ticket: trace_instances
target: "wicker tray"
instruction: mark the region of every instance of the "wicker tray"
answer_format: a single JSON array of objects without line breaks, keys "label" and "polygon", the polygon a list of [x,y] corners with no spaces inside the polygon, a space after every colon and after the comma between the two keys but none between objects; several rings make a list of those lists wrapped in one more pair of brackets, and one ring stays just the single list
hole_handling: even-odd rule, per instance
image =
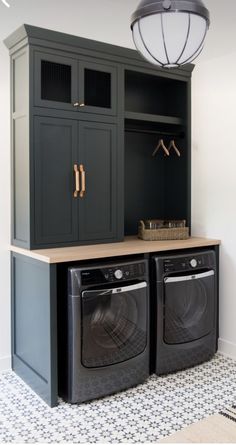
[{"label": "wicker tray", "polygon": [[187,227],[173,228],[149,229],[145,229],[145,225],[142,219],[139,223],[138,237],[146,241],[167,240],[181,240],[189,238],[189,228]]}]

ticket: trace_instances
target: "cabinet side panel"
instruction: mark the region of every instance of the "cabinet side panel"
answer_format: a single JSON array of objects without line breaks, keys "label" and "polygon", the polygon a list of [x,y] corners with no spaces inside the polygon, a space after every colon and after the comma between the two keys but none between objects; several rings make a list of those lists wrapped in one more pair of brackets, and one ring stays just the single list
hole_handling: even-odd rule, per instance
[{"label": "cabinet side panel", "polygon": [[18,254],[12,254],[12,358],[13,370],[28,384],[51,406],[55,406],[57,402],[57,344],[56,340],[57,332],[56,315],[57,311],[56,302],[56,280],[55,278],[56,270],[49,265]]},{"label": "cabinet side panel", "polygon": [[11,97],[12,121],[12,206],[12,233],[13,243],[25,247],[29,247],[29,203],[30,199],[29,190],[29,66],[28,47],[13,55],[11,63],[11,89],[12,93]]},{"label": "cabinet side panel", "polygon": [[13,120],[13,130],[14,140],[13,147],[13,160],[14,168],[13,172],[14,176],[14,185],[13,192],[14,196],[13,201],[13,210],[14,218],[13,222],[14,226],[14,239],[27,244],[29,233],[29,174],[28,176],[29,168],[28,143],[27,128],[28,130],[27,120],[27,116],[21,116],[23,117]]},{"label": "cabinet side panel", "polygon": [[17,113],[21,112],[25,113],[27,112],[28,104],[27,100],[28,100],[28,54],[26,49],[18,55],[13,58],[13,80],[14,84],[13,95],[13,113]]}]

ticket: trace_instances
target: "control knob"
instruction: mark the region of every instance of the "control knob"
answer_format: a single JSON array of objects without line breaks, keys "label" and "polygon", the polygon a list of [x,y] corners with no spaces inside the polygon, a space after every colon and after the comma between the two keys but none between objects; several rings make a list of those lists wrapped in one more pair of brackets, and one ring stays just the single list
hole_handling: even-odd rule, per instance
[{"label": "control knob", "polygon": [[194,258],[190,260],[190,265],[192,268],[196,268],[197,266],[197,260]]},{"label": "control knob", "polygon": [[120,280],[121,278],[122,280],[123,274],[122,270],[118,269],[114,272],[114,274],[115,278]]}]

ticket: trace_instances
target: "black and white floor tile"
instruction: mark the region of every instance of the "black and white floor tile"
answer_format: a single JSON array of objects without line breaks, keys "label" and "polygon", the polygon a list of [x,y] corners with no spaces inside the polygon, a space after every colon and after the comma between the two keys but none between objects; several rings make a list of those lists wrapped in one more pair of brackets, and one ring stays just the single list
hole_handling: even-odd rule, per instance
[{"label": "black and white floor tile", "polygon": [[152,376],[143,384],[118,394],[88,403],[79,405],[70,405],[60,401],[58,407],[51,409],[42,401],[12,372],[7,372],[0,374],[0,442],[23,443],[59,443],[63,442],[82,443],[134,443],[155,442],[168,435],[221,409],[236,403],[236,362],[217,354],[211,361],[194,368],[162,377]]}]

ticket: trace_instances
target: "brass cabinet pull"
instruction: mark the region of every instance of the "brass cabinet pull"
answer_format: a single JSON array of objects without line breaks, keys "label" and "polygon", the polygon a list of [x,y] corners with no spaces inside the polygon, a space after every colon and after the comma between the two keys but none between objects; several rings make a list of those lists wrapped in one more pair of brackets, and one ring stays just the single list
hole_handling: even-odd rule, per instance
[{"label": "brass cabinet pull", "polygon": [[72,104],[74,105],[72,106],[77,107],[85,107],[85,103],[76,102]]},{"label": "brass cabinet pull", "polygon": [[78,197],[78,193],[80,192],[80,174],[77,164],[74,164],[75,181],[75,187],[74,196],[75,198]]},{"label": "brass cabinet pull", "polygon": [[79,169],[79,170],[81,174],[81,184],[80,197],[83,198],[86,191],[86,179],[84,167],[82,164],[80,164]]}]

